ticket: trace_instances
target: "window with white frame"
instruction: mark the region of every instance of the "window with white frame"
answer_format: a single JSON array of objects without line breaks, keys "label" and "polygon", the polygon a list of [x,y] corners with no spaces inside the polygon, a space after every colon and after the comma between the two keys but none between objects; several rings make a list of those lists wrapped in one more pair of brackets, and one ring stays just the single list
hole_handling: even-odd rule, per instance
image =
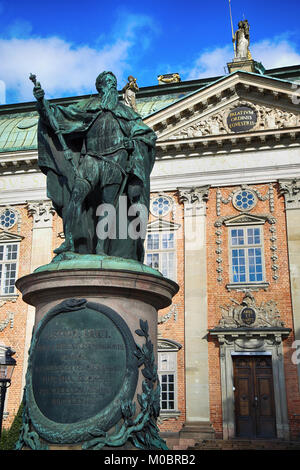
[{"label": "window with white frame", "polygon": [[0,246],[0,295],[4,295],[15,294],[15,282],[17,278],[17,269],[18,259],[19,243],[1,243]]},{"label": "window with white frame", "polygon": [[166,277],[172,280],[176,281],[176,255],[175,236],[175,232],[165,231],[159,232],[151,232],[147,234],[146,242],[146,246],[145,263],[150,266],[159,271]]},{"label": "window with white frame", "polygon": [[158,374],[160,382],[161,390],[161,412],[168,411],[173,411],[177,410],[177,351],[166,351],[164,352],[158,352]]},{"label": "window with white frame", "polygon": [[262,226],[238,226],[229,228],[230,257],[231,273],[231,283],[258,283],[264,281],[263,237],[263,233]]}]

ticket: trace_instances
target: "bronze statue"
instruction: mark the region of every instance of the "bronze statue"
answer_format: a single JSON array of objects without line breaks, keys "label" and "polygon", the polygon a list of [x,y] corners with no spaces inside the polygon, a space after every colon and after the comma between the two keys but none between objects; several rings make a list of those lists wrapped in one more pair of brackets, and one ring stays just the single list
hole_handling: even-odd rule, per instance
[{"label": "bronze statue", "polygon": [[[139,203],[148,209],[150,194],[150,176],[154,163],[156,134],[142,122],[141,117],[131,108],[120,102],[117,87],[117,79],[113,73],[104,71],[96,78],[96,86],[98,96],[67,106],[50,104],[44,97],[44,92],[34,76],[30,76],[35,85],[33,92],[37,102],[37,108],[40,116],[38,131],[38,163],[42,172],[47,175],[47,194],[58,214],[63,220],[65,240],[54,252],[62,257],[66,252],[76,253],[108,255],[137,260],[143,262],[144,254],[143,239],[122,238],[110,239],[97,238],[96,227],[100,217],[96,214],[100,204],[110,204],[117,208],[120,195],[126,195],[130,204]],[[127,223],[131,222],[128,216]]]}]

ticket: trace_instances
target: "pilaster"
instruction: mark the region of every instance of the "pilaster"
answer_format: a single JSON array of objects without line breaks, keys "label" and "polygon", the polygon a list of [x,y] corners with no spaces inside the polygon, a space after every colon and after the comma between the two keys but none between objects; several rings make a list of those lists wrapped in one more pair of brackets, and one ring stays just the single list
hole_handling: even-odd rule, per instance
[{"label": "pilaster", "polygon": [[191,188],[178,188],[179,201],[184,204],[184,229],[185,271],[185,359],[186,381],[186,422],[182,431],[184,437],[211,437],[213,432],[210,425],[209,387],[208,374],[207,314],[207,286],[206,257],[206,204],[209,194],[209,185]]},{"label": "pilaster", "polygon": [[[55,211],[52,205],[51,201],[42,200],[40,201],[27,202],[27,209],[29,217],[32,217],[33,220],[30,271],[32,273],[37,268],[42,265],[47,264],[51,261],[52,255],[52,221]],[[35,318],[35,308],[28,304],[27,311],[27,317],[25,339],[25,351],[29,350]],[[27,354],[24,354],[23,381],[24,385],[28,359]]]},{"label": "pilaster", "polygon": [[[290,280],[292,303],[295,340],[300,340],[300,179],[288,179],[284,180],[279,180],[280,193],[284,195],[285,203],[287,228],[288,250],[290,273]],[[300,364],[297,365],[298,377],[298,386],[300,391]]]}]

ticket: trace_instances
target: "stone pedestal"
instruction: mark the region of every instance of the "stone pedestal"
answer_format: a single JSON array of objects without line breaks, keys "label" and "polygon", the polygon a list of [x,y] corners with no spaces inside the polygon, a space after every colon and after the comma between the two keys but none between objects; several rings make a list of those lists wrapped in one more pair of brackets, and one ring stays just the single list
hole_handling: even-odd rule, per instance
[{"label": "stone pedestal", "polygon": [[254,73],[258,73],[263,70],[263,68],[261,64],[257,62],[252,59],[248,59],[246,58],[244,59],[235,59],[231,62],[227,64],[229,73],[232,73],[236,71],[241,70],[248,72]]},{"label": "stone pedestal", "polygon": [[[22,430],[18,444],[19,448],[46,449],[101,449],[156,448],[165,448],[165,442],[159,437],[156,422],[159,405],[159,388],[157,384],[157,311],[170,305],[178,289],[177,284],[140,265],[137,270],[127,264],[127,269],[109,269],[109,264],[103,269],[78,268],[66,269],[66,264],[51,266],[17,280],[17,287],[22,292],[24,301],[36,308],[35,326],[29,358],[24,399],[25,411]],[[145,442],[150,439],[150,446]]]}]

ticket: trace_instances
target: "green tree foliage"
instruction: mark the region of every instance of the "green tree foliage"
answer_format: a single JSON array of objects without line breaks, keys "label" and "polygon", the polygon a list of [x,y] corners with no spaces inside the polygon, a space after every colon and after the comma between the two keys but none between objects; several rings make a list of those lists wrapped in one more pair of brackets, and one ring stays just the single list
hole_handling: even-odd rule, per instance
[{"label": "green tree foliage", "polygon": [[22,419],[23,405],[21,404],[17,413],[10,428],[11,429],[4,429],[3,427],[2,431],[0,443],[0,450],[13,450],[15,449],[15,445],[19,437],[19,435],[22,423]]}]

